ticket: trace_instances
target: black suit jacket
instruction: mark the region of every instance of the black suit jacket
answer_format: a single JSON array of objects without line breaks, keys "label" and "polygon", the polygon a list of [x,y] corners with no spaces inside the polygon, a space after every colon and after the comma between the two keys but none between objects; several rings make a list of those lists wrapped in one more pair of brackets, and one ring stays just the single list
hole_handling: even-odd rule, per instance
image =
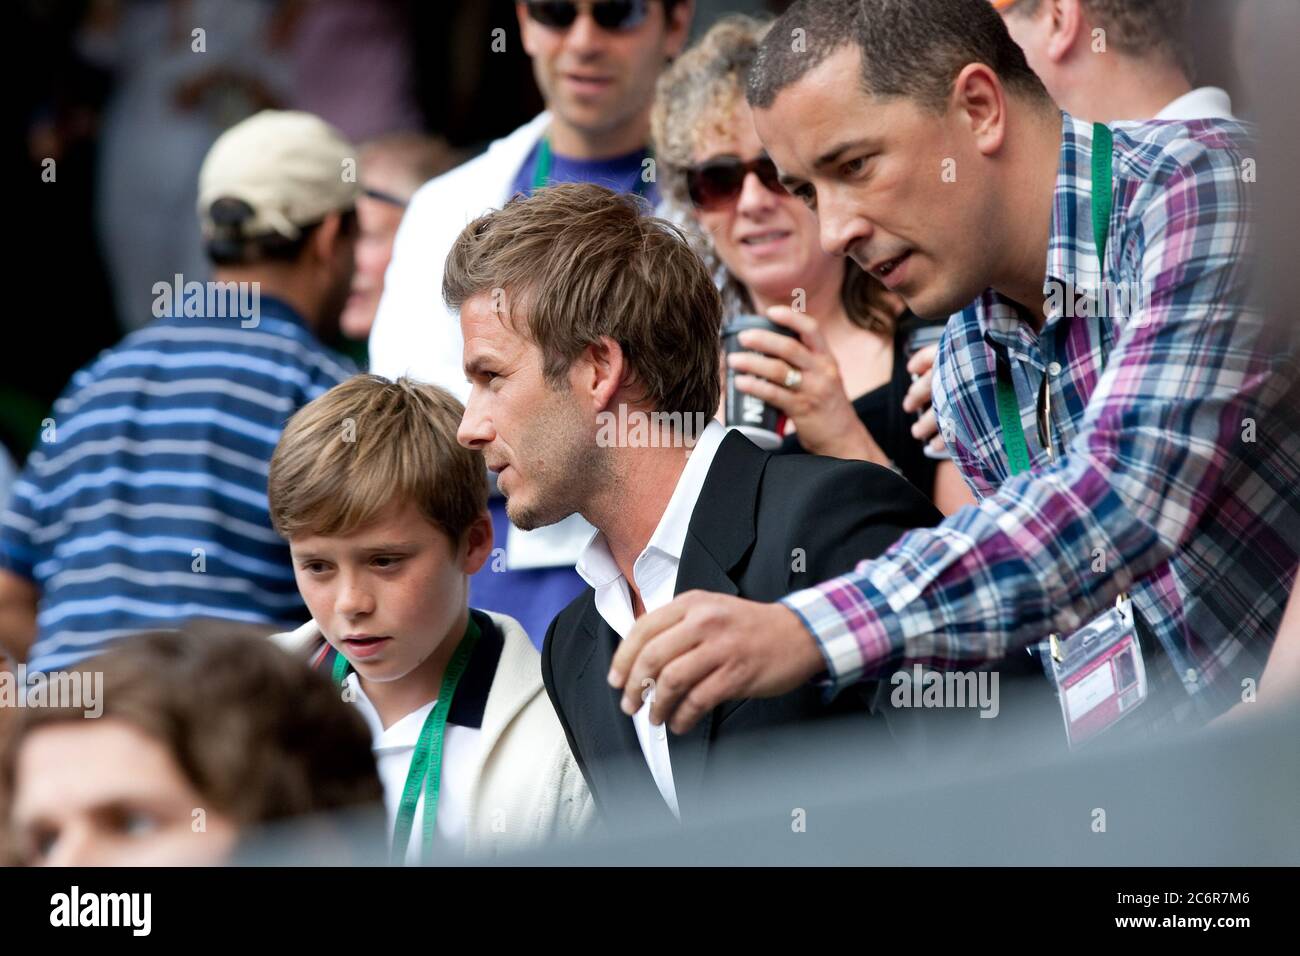
[{"label": "black suit jacket", "polygon": [[[761,450],[739,433],[730,432],[719,446],[692,514],[676,580],[675,593],[698,589],[769,602],[852,569],[859,561],[879,555],[908,529],[936,524],[942,517],[922,493],[890,470],[872,464],[806,455],[775,455]],[[622,695],[605,680],[620,638],[595,609],[594,591],[589,588],[554,618],[543,643],[542,662],[544,684],[601,814],[607,823],[673,819],[644,761],[632,720],[618,707]],[[866,719],[874,689],[869,685],[849,688],[827,703],[821,688],[810,685],[778,698],[725,702],[684,735],[669,734],[670,759],[682,820],[689,820],[707,798],[707,781],[724,762],[728,744],[754,732],[798,722],[848,714],[861,715],[864,734],[877,735],[880,722]]]}]

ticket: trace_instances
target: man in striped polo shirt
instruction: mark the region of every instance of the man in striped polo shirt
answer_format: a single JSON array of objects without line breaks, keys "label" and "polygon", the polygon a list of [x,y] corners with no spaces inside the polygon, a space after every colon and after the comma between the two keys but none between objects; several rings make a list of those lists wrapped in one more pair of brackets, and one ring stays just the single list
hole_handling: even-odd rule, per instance
[{"label": "man in striped polo shirt", "polygon": [[297,409],[352,374],[353,369],[321,343],[332,338],[350,286],[356,235],[355,149],[339,133],[310,113],[265,111],[235,126],[215,142],[199,174],[199,208],[207,251],[215,267],[210,283],[179,275],[159,278],[153,289],[156,320],[80,370],[55,404],[0,522],[0,649],[33,672],[64,668],[128,633],[172,627],[196,616],[271,623],[300,621],[304,614],[286,545],[270,527],[266,494],[268,463],[284,423]]}]

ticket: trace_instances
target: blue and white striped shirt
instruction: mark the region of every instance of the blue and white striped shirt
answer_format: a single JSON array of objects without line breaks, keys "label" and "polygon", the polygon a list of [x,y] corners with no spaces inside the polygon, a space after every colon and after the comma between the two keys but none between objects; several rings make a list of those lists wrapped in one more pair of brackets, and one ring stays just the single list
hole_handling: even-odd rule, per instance
[{"label": "blue and white striped shirt", "polygon": [[247,622],[294,623],[306,614],[296,588],[288,546],[270,527],[266,489],[269,461],[284,424],[295,411],[353,373],[349,364],[322,345],[287,304],[262,296],[257,326],[244,328],[237,318],[164,317],[130,336],[77,373],[54,406],[0,521],[0,567],[32,580],[41,588],[37,638],[27,660],[31,672],[65,667],[104,648],[114,638],[142,630],[173,627],[195,616]]}]

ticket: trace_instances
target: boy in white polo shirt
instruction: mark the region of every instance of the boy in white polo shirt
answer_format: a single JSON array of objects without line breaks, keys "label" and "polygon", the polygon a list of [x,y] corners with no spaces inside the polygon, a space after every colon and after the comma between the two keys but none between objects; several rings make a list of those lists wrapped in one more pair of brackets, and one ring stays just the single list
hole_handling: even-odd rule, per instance
[{"label": "boy in white polo shirt", "polygon": [[370,724],[390,823],[392,861],[427,862],[520,849],[580,832],[592,817],[592,800],[542,685],[538,652],[514,619],[468,608],[468,578],[490,558],[493,542],[482,454],[459,446],[455,436],[464,409],[450,394],[434,386],[359,374],[304,407],[288,422],[271,461],[268,492],[272,523],[290,544],[298,586],[314,620],[278,640],[307,653],[312,666],[326,669]]}]

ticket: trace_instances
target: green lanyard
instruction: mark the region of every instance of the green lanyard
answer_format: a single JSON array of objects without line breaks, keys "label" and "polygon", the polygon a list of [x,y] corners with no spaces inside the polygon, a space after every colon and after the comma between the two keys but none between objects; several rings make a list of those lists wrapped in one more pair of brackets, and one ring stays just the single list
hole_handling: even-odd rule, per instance
[{"label": "green lanyard", "polygon": [[[1101,275],[1104,279],[1106,249],[1112,205],[1112,169],[1113,135],[1108,126],[1098,123],[1093,128],[1091,211],[1094,235]],[[1009,365],[999,358],[996,386],[996,404],[1002,431],[1003,443],[1008,457],[1010,474],[1014,476],[1030,470],[1029,453],[1021,419],[1019,402],[1011,379]],[[1044,379],[1044,387],[1047,391],[1047,420],[1044,424],[1050,437],[1050,386]]]},{"label": "green lanyard", "polygon": [[[550,185],[550,177],[553,164],[553,155],[548,136],[543,136],[539,143],[531,189],[533,193]],[[644,178],[639,174],[633,189],[635,195],[644,196],[647,189],[647,184]],[[652,150],[646,149],[647,156],[652,156]]]},{"label": "green lanyard", "polygon": [[[396,817],[389,861],[394,865],[402,865],[405,859],[421,790],[425,793],[421,843],[421,862],[427,864],[431,859],[440,789],[440,776],[445,728],[454,693],[467,665],[480,634],[480,629],[470,614],[465,632],[444,673],[436,704],[426,719],[415,747]],[[346,658],[339,652],[333,667],[333,681],[340,685],[345,678],[350,666]]]}]

